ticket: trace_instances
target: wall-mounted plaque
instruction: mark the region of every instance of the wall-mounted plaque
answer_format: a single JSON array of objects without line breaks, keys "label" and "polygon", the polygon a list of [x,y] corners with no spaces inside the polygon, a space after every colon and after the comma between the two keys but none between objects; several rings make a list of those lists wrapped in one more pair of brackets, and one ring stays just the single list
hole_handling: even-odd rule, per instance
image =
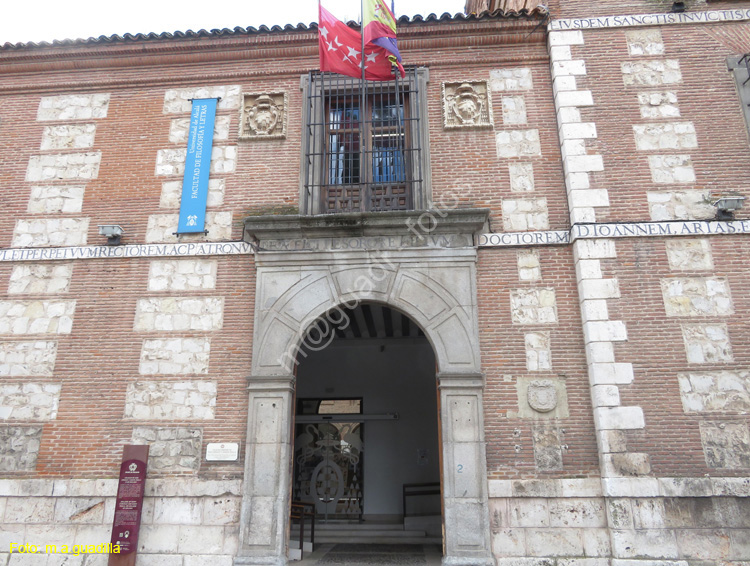
[{"label": "wall-mounted plaque", "polygon": [[206,461],[237,461],[239,453],[239,443],[208,443],[206,449]]}]

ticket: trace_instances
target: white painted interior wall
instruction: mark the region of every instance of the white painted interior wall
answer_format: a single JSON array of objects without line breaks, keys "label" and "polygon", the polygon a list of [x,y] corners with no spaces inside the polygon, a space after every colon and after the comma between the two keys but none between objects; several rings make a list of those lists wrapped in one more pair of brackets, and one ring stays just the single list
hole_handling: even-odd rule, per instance
[{"label": "white painted interior wall", "polygon": [[[400,419],[393,421],[369,421],[364,426],[364,513],[366,517],[402,515],[402,485],[407,483],[439,482],[438,420],[435,358],[431,347],[425,338],[393,338],[386,339],[334,340],[328,347],[301,360],[297,373],[297,398],[363,398],[363,409],[365,414],[398,413]],[[410,513],[440,513],[439,496],[412,497],[408,503]],[[419,450],[427,450],[427,462],[419,464]]]}]

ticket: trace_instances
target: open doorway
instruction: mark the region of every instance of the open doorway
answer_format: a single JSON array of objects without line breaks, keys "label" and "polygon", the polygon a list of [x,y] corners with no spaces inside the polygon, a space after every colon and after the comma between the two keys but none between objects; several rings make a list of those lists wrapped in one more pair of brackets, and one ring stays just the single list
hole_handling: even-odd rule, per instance
[{"label": "open doorway", "polygon": [[442,541],[440,450],[436,367],[433,349],[422,331],[409,317],[394,309],[375,303],[362,303],[353,308],[341,308],[340,324],[333,324],[325,320],[313,326],[305,346],[298,354],[292,496],[293,502],[307,504],[314,508],[316,544],[388,544],[439,545]]}]

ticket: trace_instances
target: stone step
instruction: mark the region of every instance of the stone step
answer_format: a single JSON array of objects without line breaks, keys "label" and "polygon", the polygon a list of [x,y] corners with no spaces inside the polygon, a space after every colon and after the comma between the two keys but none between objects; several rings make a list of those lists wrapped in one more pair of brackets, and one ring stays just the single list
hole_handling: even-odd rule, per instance
[{"label": "stone step", "polygon": [[[402,523],[362,522],[339,520],[332,520],[325,522],[315,522],[315,545],[329,543],[384,544],[442,544],[442,538],[434,533],[428,533],[425,528],[413,528],[406,529]],[[306,524],[305,531],[308,538],[310,531],[310,525]],[[295,525],[292,525],[292,533],[298,532]]]},{"label": "stone step", "polygon": [[316,538],[325,536],[330,537],[334,536],[338,538],[353,536],[367,537],[382,536],[387,536],[395,538],[412,537],[425,537],[426,533],[422,530],[408,530],[373,529],[365,530],[357,529],[319,530],[316,525]]},{"label": "stone step", "polygon": [[337,531],[341,530],[356,531],[370,531],[374,530],[383,531],[404,531],[404,525],[400,523],[369,523],[365,522],[361,523],[331,522],[320,522],[316,521],[315,527],[317,531]]},{"label": "stone step", "polygon": [[300,543],[296,540],[290,540],[289,545],[288,556],[290,560],[297,561],[301,560],[303,554],[310,554],[313,550],[313,545],[310,541],[305,541],[302,548],[300,548]]},{"label": "stone step", "polygon": [[440,544],[442,540],[438,537],[429,537],[425,531],[412,529],[407,530],[400,524],[377,524],[373,523],[349,524],[334,524],[329,523],[323,524],[320,530],[316,524],[315,543],[320,543],[393,544]]}]

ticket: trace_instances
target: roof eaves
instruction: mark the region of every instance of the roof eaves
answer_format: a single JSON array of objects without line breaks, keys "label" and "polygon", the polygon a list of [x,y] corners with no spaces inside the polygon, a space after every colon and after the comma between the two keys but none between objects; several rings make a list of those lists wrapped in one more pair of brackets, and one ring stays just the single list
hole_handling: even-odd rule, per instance
[{"label": "roof eaves", "polygon": [[[308,32],[317,30],[317,21],[306,24],[300,22],[299,24],[274,25],[270,27],[263,25],[256,27],[250,26],[246,28],[240,27],[205,30],[206,29],[168,32],[156,32],[116,35],[95,37],[34,42],[5,43],[0,45],[0,50],[16,50],[40,48],[81,46],[136,41],[152,41],[187,38],[217,37],[239,35],[271,34],[286,32]],[[486,11],[478,14],[468,14],[459,13],[452,15],[447,12],[439,15],[432,13],[426,16],[416,15],[412,17],[402,16],[397,19],[398,24],[408,25],[424,23],[445,22],[459,22],[492,19],[499,19],[531,17],[548,17],[548,11],[542,4],[532,9],[510,10],[506,11],[500,10],[490,13]],[[347,25],[354,28],[359,28],[359,22],[349,21]]]}]

